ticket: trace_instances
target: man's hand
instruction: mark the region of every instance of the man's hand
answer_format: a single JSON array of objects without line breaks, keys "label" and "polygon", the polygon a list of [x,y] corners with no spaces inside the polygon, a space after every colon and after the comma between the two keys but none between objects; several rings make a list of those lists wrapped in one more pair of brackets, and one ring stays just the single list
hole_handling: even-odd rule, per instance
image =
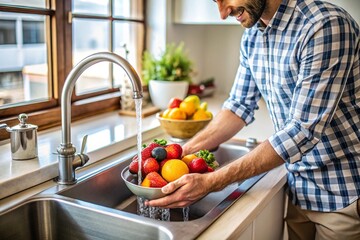
[{"label": "man's hand", "polygon": [[148,206],[168,208],[180,208],[188,206],[195,202],[209,193],[211,184],[211,173],[201,174],[195,174],[187,174],[183,176],[175,181],[171,182],[162,188],[163,192],[168,195],[162,198],[148,201],[146,203]]},{"label": "man's hand", "polygon": [[194,153],[202,149],[214,150],[222,143],[228,140],[232,137],[238,132],[246,125],[244,121],[236,115],[229,110],[222,109],[207,126],[187,142],[183,146],[183,155]]}]

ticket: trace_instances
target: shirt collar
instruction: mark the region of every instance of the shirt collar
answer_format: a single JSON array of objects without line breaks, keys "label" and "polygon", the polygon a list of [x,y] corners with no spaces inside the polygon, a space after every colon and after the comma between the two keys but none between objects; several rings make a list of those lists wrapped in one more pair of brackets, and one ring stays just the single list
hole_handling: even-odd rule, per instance
[{"label": "shirt collar", "polygon": [[282,31],[284,30],[289,23],[291,17],[295,9],[296,5],[296,0],[282,0],[282,2],[279,7],[273,18],[270,21],[267,27],[266,28],[260,19],[255,26],[261,31],[266,31],[266,29],[271,29],[269,28],[276,29]]}]

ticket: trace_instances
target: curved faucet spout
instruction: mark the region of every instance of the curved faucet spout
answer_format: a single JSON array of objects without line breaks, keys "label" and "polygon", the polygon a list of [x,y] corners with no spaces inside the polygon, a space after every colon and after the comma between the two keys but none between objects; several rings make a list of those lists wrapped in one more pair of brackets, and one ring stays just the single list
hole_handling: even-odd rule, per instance
[{"label": "curved faucet spout", "polygon": [[58,148],[59,170],[59,174],[58,183],[63,184],[72,184],[76,182],[75,176],[75,172],[73,168],[73,163],[75,156],[76,149],[71,142],[71,97],[76,82],[80,76],[86,69],[95,64],[101,62],[106,61],[114,63],[122,67],[128,76],[132,85],[133,91],[133,98],[136,99],[142,98],[142,85],[139,77],[135,70],[127,60],[113,53],[107,52],[99,52],[91,55],[82,60],[72,69],[65,81],[65,82],[61,97],[61,107],[62,129],[62,142]]},{"label": "curved faucet spout", "polygon": [[101,53],[96,53],[87,57],[78,63],[71,71],[66,79],[62,93],[61,105],[62,125],[62,143],[66,145],[67,144],[71,143],[70,139],[71,135],[70,129],[71,115],[71,98],[73,89],[76,82],[82,73],[91,66],[97,63],[104,61],[108,61],[116,64],[123,68],[128,76],[132,85],[133,91],[133,98],[135,99],[142,98],[142,86],[141,81],[138,75],[132,66],[123,58],[113,53],[105,52],[99,52]]}]

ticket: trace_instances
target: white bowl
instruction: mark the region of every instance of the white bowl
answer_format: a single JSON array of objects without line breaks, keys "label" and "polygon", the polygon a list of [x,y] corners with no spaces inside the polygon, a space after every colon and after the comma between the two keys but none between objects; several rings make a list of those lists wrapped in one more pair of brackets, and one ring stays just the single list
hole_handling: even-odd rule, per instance
[{"label": "white bowl", "polygon": [[162,193],[161,188],[155,188],[145,187],[138,185],[137,186],[138,180],[137,175],[129,173],[128,167],[127,167],[122,170],[121,175],[121,176],[124,181],[126,185],[133,194],[140,197],[143,197],[150,200],[160,198],[166,196],[164,195],[166,194]]}]

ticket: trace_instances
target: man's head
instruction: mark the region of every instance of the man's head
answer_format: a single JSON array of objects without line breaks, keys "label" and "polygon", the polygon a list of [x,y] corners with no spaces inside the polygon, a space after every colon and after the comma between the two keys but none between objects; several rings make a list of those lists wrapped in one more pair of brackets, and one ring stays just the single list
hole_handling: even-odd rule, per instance
[{"label": "man's head", "polygon": [[219,9],[220,15],[222,19],[226,19],[229,16],[233,16],[239,21],[242,26],[246,28],[250,28],[256,24],[259,20],[264,12],[266,8],[266,0],[214,0],[217,4]]}]

